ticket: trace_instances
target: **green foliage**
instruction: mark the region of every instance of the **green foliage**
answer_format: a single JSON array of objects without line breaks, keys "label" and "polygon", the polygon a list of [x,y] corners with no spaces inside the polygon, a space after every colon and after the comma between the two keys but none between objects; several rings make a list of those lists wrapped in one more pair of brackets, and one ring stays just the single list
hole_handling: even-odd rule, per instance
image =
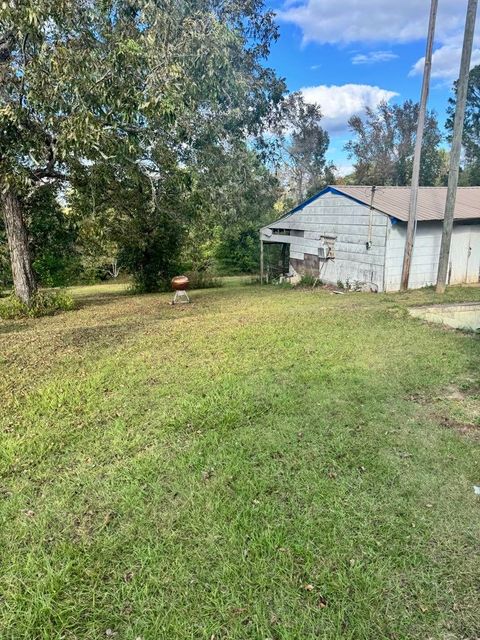
[{"label": "green foliage", "polygon": [[173,160],[167,156],[161,160],[167,174],[161,182],[151,180],[138,165],[113,165],[109,163],[84,168],[82,177],[76,181],[74,190],[70,197],[72,213],[88,231],[82,239],[82,244],[97,248],[97,261],[90,259],[92,273],[98,272],[99,267],[106,262],[105,250],[114,253],[122,269],[133,276],[133,288],[140,293],[168,289],[170,278],[178,272],[180,264],[180,251],[185,233],[185,227],[192,214],[191,181],[189,172],[176,166]]},{"label": "green foliage", "polygon": [[[2,101],[0,105],[0,182],[29,195],[43,180],[69,182],[75,218],[80,228],[85,220],[88,232],[79,231],[81,242],[96,235],[95,250],[84,252],[90,273],[113,253],[133,275],[138,289],[157,289],[175,268],[181,246],[194,212],[198,210],[211,234],[219,213],[226,218],[232,213],[222,208],[225,185],[215,178],[219,156],[260,135],[272,110],[284,92],[284,83],[263,63],[278,32],[272,14],[259,2],[204,0],[198,2],[100,1],[55,0],[44,2],[14,0],[3,4],[0,19]],[[45,280],[57,283],[61,269],[56,269],[56,248],[35,263]],[[131,187],[134,181],[141,187],[137,192]]]},{"label": "green foliage", "polygon": [[2,217],[0,217],[0,292],[2,288],[7,288],[11,287],[12,283],[11,272],[10,259],[3,221]]},{"label": "green foliage", "polygon": [[219,272],[226,275],[245,274],[258,272],[259,268],[259,230],[257,225],[253,224],[246,224],[244,228],[239,225],[232,228],[226,228],[223,233],[215,254]]},{"label": "green foliage", "polygon": [[192,269],[214,268],[221,274],[251,273],[259,270],[259,227],[279,216],[273,209],[279,194],[279,184],[277,179],[268,171],[259,154],[241,141],[225,149],[209,149],[205,164],[209,168],[196,176],[196,199],[194,205],[195,214],[191,218],[181,259]]},{"label": "green foliage", "polygon": [[[407,99],[402,105],[382,103],[377,109],[366,108],[364,118],[354,115],[349,121],[349,126],[355,138],[347,143],[345,148],[355,163],[355,174],[353,180],[356,184],[405,186],[411,184],[411,177],[416,128],[418,116],[418,104]],[[439,147],[442,138],[435,113],[428,112],[426,118],[422,149],[420,180],[421,185],[429,186],[437,184],[442,165],[442,157]]]},{"label": "green foliage", "polygon": [[133,277],[133,287],[135,291],[144,293],[168,289],[170,279],[178,270],[181,241],[181,233],[177,225],[160,211],[154,211],[151,215],[139,216],[132,220],[128,228],[129,233],[123,234],[119,255],[119,260]]},{"label": "green foliage", "polygon": [[218,288],[224,285],[223,284],[222,280],[214,275],[210,270],[206,270],[204,271],[189,271],[185,273],[189,280],[189,288],[193,290],[198,289]]},{"label": "green foliage", "polygon": [[285,195],[295,203],[300,202],[322,189],[325,185],[334,182],[333,172],[334,168],[333,164],[327,164],[325,155],[329,144],[329,135],[321,126],[322,111],[318,105],[305,102],[301,93],[297,92],[289,95],[279,104],[277,119],[274,129],[276,136],[275,145],[278,156],[276,160],[277,170],[285,190]]},{"label": "green foliage", "polygon": [[[26,193],[22,200],[24,214],[30,237],[30,250],[36,275],[40,284],[45,287],[62,287],[77,283],[81,272],[81,262],[77,247],[77,229],[72,219],[66,214],[65,210],[59,203],[57,197],[57,189],[49,185],[45,185]],[[9,258],[3,221],[0,217],[0,285],[11,286],[12,282]]]},{"label": "green foliage", "polygon": [[53,314],[59,311],[67,311],[74,308],[74,300],[72,296],[64,291],[38,291],[33,298],[31,304],[27,306],[18,297],[13,294],[0,300],[0,318],[8,320],[29,317],[39,317]]},{"label": "green foliage", "polygon": [[[476,186],[480,185],[480,64],[470,70],[462,142],[465,156],[462,170],[459,181],[462,186]],[[449,99],[449,106],[447,110],[448,116],[445,126],[448,132],[450,141],[452,136],[455,111],[457,87],[458,82],[455,82],[453,88],[455,96]]]},{"label": "green foliage", "polygon": [[321,283],[318,278],[312,275],[308,274],[303,274],[298,284],[298,286],[305,287],[310,287],[319,286]]},{"label": "green foliage", "polygon": [[34,269],[40,284],[45,287],[62,287],[76,283],[79,278],[81,266],[80,259],[77,250],[77,230],[73,221],[58,202],[57,188],[46,186],[32,191],[24,203],[24,211],[31,241],[31,249]]}]

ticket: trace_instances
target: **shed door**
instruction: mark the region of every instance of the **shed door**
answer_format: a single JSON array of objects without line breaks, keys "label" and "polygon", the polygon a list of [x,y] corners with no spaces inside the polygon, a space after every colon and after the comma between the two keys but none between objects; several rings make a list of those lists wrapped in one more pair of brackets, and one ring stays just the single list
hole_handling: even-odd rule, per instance
[{"label": "shed door", "polygon": [[478,227],[474,227],[465,225],[454,228],[454,233],[452,239],[452,245],[450,254],[449,279],[449,284],[474,283],[479,281],[480,259],[480,235]]}]

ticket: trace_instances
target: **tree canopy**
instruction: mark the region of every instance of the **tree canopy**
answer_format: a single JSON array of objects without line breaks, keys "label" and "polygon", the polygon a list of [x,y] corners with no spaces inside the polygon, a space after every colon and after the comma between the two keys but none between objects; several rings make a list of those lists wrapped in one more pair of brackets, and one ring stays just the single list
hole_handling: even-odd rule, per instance
[{"label": "tree canopy", "polygon": [[318,191],[326,184],[333,181],[334,166],[327,163],[326,154],[329,143],[329,135],[321,126],[322,115],[321,109],[317,104],[307,103],[300,92],[289,95],[280,103],[274,129],[277,154],[276,164],[279,177],[285,188],[287,197],[290,201],[298,203]]},{"label": "tree canopy", "polygon": [[[460,178],[461,184],[475,186],[480,185],[480,64],[470,70],[462,141],[464,152],[464,164]],[[454,96],[449,99],[449,106],[447,110],[448,116],[445,126],[449,134],[449,140],[453,131],[453,126],[456,102],[457,82],[453,86]]]},{"label": "tree canopy", "polygon": [[[419,104],[407,100],[402,104],[390,105],[384,102],[376,109],[366,108],[364,117],[354,115],[349,121],[349,127],[355,137],[344,146],[354,161],[355,172],[353,178],[356,183],[370,185],[391,185],[402,186],[410,184]],[[442,158],[439,147],[442,138],[435,113],[429,111],[426,117],[421,160],[420,184],[427,186],[436,184],[442,165]]]},{"label": "tree canopy", "polygon": [[[150,256],[169,252],[168,263],[176,256],[181,229],[198,195],[195,191],[217,147],[227,149],[241,140],[254,140],[269,123],[270,116],[284,92],[284,83],[263,63],[276,32],[272,14],[257,0],[176,1],[170,0],[92,0],[86,3],[75,0],[10,0],[2,5],[0,16],[0,182],[6,230],[12,261],[13,277],[18,295],[26,302],[34,295],[35,285],[25,220],[25,202],[34,190],[50,187],[55,180],[78,195],[72,200],[77,214],[86,212],[84,204],[93,201],[102,217],[114,212],[116,238],[123,242],[123,256],[141,274]],[[147,289],[168,272],[164,255],[147,279],[139,277]],[[172,233],[164,231],[170,225]]]}]

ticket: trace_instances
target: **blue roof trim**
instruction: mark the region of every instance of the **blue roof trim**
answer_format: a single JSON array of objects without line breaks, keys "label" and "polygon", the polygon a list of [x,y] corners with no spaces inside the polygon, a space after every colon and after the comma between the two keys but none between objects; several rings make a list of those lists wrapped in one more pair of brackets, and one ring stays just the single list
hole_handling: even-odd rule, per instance
[{"label": "blue roof trim", "polygon": [[[324,195],[330,193],[344,197],[360,205],[370,208],[369,204],[342,191],[341,186],[338,188],[329,185],[292,209],[279,218],[262,228],[266,228],[283,220],[300,211],[308,205]],[[396,224],[401,223],[402,221],[390,214],[375,207],[372,207],[377,211],[389,217],[393,225]]]},{"label": "blue roof trim", "polygon": [[369,206],[364,202],[357,199],[332,186],[328,186],[323,189],[298,205],[294,208],[289,211],[281,217],[270,224],[274,224],[283,220],[297,212],[302,210],[305,207],[317,199],[328,193],[333,193],[333,194],[342,196],[351,200],[363,206]]},{"label": "blue roof trim", "polygon": [[284,217],[289,216],[299,211],[309,204],[325,194],[334,191],[332,187],[328,186],[319,192],[312,196],[308,199],[298,205],[287,213]]}]

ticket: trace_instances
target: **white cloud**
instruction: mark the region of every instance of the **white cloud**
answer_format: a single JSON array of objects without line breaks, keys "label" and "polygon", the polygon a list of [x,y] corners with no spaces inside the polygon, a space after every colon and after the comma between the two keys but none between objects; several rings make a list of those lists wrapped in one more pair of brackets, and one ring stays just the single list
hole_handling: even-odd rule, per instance
[{"label": "white cloud", "polygon": [[[295,24],[301,29],[304,43],[313,42],[324,44],[346,45],[352,43],[375,43],[404,44],[426,40],[430,2],[414,0],[343,0],[341,7],[331,0],[289,0],[277,14],[279,20]],[[450,81],[457,78],[467,2],[456,0],[443,0],[439,4],[437,17],[435,39],[437,48],[434,55],[432,69],[432,77]],[[410,75],[421,74],[423,67],[423,59],[419,59],[412,67]],[[480,58],[480,32],[475,48],[475,61]],[[356,64],[368,62],[360,56]],[[477,23],[477,33],[480,19],[480,12]]]},{"label": "white cloud", "polygon": [[387,62],[394,59],[398,58],[398,55],[390,51],[372,51],[365,54],[357,54],[352,57],[352,64],[356,65],[367,64],[374,64],[383,62]]},{"label": "white cloud", "polygon": [[336,175],[340,177],[345,177],[343,176],[349,175],[353,173],[355,168],[353,164],[343,163],[339,163],[335,165],[336,167]]},{"label": "white cloud", "polygon": [[[394,2],[390,0],[343,0],[340,6],[331,0],[301,0],[294,3],[288,3],[277,14],[280,20],[295,24],[302,29],[304,41],[335,44],[346,44],[354,42],[387,42],[404,43],[424,39],[428,23],[429,2],[416,0],[401,0]],[[438,10],[437,35],[443,39],[463,28],[465,12],[458,0],[443,0]]]},{"label": "white cloud", "polygon": [[387,102],[398,95],[396,92],[369,85],[357,84],[346,84],[341,86],[333,85],[321,85],[303,88],[300,90],[306,101],[320,104],[323,116],[322,124],[330,133],[338,133],[347,130],[347,124],[350,117],[356,114],[361,114],[367,106],[374,108],[383,101]]},{"label": "white cloud", "polygon": [[[458,77],[462,47],[452,44],[446,44],[434,51],[432,58],[432,77],[450,82]],[[413,66],[409,73],[410,76],[421,75],[423,72],[425,58],[421,57]],[[480,63],[480,48],[475,48],[472,52],[471,68]]]}]

